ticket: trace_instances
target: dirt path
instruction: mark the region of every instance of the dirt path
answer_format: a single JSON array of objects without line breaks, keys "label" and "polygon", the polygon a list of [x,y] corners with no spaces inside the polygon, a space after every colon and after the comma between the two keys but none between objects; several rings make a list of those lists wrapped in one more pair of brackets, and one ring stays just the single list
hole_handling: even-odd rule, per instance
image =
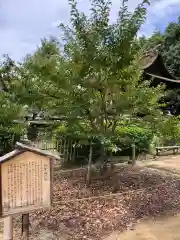
[{"label": "dirt path", "polygon": [[[153,220],[154,219],[141,220],[140,223],[139,223],[135,225],[133,230],[129,230],[121,234],[115,232],[107,238],[104,240],[133,240],[131,239],[138,240],[162,240],[160,239],[167,240],[180,240],[180,214],[179,214],[175,216],[171,216],[171,214],[169,214],[170,216],[167,215],[163,217],[159,217]],[[140,166],[152,168],[160,170],[162,170],[162,172],[167,172],[172,173],[178,176],[180,176],[180,155],[175,155],[177,156],[166,156],[160,157],[154,161],[148,161],[138,162],[137,164]]]},{"label": "dirt path", "polygon": [[132,239],[141,240],[162,240],[160,239],[167,240],[179,240],[180,238],[180,214],[176,216],[171,216],[171,217],[153,220],[143,220],[141,223],[137,224],[135,230],[131,230],[127,231],[119,236],[116,240],[128,240]]},{"label": "dirt path", "polygon": [[153,161],[152,160],[148,161],[138,161],[137,164],[142,167],[147,167],[162,170],[171,173],[180,175],[180,155],[175,155],[177,156],[164,156],[160,157],[157,159]]},{"label": "dirt path", "polygon": [[176,216],[158,218],[155,220],[143,220],[138,224],[135,226],[133,230],[129,230],[121,234],[115,232],[105,239],[106,240],[163,240],[179,240],[180,238],[180,214]]},{"label": "dirt path", "polygon": [[[178,216],[167,216],[159,218],[157,218],[154,220],[143,220],[138,224],[136,225],[134,230],[129,230],[120,235],[113,239],[108,239],[111,240],[129,240],[133,239],[140,240],[178,240],[180,239],[180,214],[176,215]],[[180,173],[180,155],[175,155],[177,156],[167,156],[159,157],[157,160],[153,161],[146,161],[142,163],[140,163],[140,165],[165,171],[179,175]]]}]

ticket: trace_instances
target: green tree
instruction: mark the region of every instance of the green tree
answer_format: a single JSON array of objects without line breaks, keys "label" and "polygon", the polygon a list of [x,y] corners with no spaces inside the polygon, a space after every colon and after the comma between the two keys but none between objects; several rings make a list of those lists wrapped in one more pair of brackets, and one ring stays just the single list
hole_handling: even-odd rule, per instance
[{"label": "green tree", "polygon": [[163,120],[159,125],[159,131],[162,141],[163,139],[162,143],[165,145],[178,145],[180,142],[180,135],[179,116],[178,117],[174,116],[168,116],[167,118],[163,119]]},{"label": "green tree", "polygon": [[[32,102],[36,100],[40,101],[41,107],[57,114],[67,116],[69,126],[78,125],[80,133],[90,137],[97,137],[101,143],[101,153],[103,161],[107,159],[106,152],[118,150],[113,140],[118,122],[127,118],[131,119],[135,117],[140,113],[145,117],[140,120],[150,122],[156,117],[160,115],[158,100],[163,94],[160,87],[155,88],[151,88],[148,82],[140,83],[142,73],[139,64],[140,54],[138,50],[137,33],[144,22],[146,14],[146,5],[149,1],[144,1],[138,5],[133,13],[128,12],[127,1],[124,0],[119,12],[116,23],[110,24],[109,20],[111,1],[99,0],[93,0],[92,4],[90,17],[88,17],[77,9],[77,2],[74,0],[69,0],[71,11],[71,22],[72,28],[59,25],[64,34],[64,50],[62,53],[56,40],[51,41],[44,40],[41,46],[34,55],[28,57],[22,67],[23,77],[21,80],[35,96]],[[83,120],[91,130],[86,133],[81,126]]]},{"label": "green tree", "polygon": [[139,44],[139,48],[143,48],[144,52],[151,51],[154,49],[158,48],[158,50],[162,51],[163,46],[164,42],[164,36],[160,31],[156,31],[148,38],[147,38],[144,36],[140,37],[138,40]]},{"label": "green tree", "polygon": [[165,62],[166,65],[171,74],[178,78],[179,76],[180,78],[180,61],[179,57],[180,51],[180,45],[179,41],[180,33],[180,17],[177,22],[178,23],[169,23],[164,33],[164,43],[162,49],[162,51]]},{"label": "green tree", "polygon": [[[165,65],[169,71],[175,78],[179,79],[180,75],[180,60],[179,56],[180,52],[180,45],[179,41],[180,31],[180,19],[179,17],[177,22],[170,22],[163,33],[159,31],[155,32],[151,37],[147,38],[143,37],[139,40],[141,45],[143,45],[146,51],[151,50],[158,47],[158,49],[162,55]],[[180,91],[177,89],[173,89],[170,93],[166,100],[167,100],[167,110],[168,110],[174,115],[179,115],[180,113],[180,107],[179,103],[180,95]]]},{"label": "green tree", "polygon": [[[164,41],[161,47],[161,51],[164,61],[165,64],[167,68],[172,75],[178,79],[180,78],[180,57],[179,59],[180,51],[180,44],[179,40],[180,34],[180,17],[176,23],[169,23],[163,35]],[[171,112],[171,113],[175,115],[179,115],[180,113],[180,107],[179,103],[180,97],[180,93],[179,89],[173,89],[169,96],[168,97],[168,108]]]},{"label": "green tree", "polygon": [[0,89],[1,87],[0,96],[0,107],[1,105],[0,112],[0,143],[1,147],[0,150],[0,154],[2,154],[12,149],[13,145],[13,141],[15,134],[20,134],[20,133],[23,129],[20,125],[15,123],[14,120],[22,119],[24,112],[23,106],[17,101],[15,96],[16,94],[16,89],[15,87],[14,92],[12,87],[14,81],[16,77],[16,72],[15,70],[16,66],[14,62],[7,56],[3,56],[2,60],[0,64]]}]

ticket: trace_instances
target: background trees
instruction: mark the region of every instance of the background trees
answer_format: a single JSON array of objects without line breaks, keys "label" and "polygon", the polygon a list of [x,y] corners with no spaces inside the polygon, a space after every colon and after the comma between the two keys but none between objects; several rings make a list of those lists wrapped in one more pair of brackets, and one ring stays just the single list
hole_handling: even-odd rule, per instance
[{"label": "background trees", "polygon": [[[179,56],[180,52],[180,18],[178,18],[177,22],[170,22],[167,26],[164,32],[156,31],[152,36],[148,38],[144,37],[140,38],[140,45],[144,45],[145,51],[150,50],[151,50],[158,47],[159,51],[162,55],[164,63],[168,70],[172,75],[173,76],[178,79],[180,78],[180,60]],[[180,113],[180,90],[178,89],[173,89],[169,94],[167,99],[166,99],[168,103],[167,108],[174,115],[179,115]]]},{"label": "background trees", "polygon": [[[133,13],[128,12],[127,1],[124,0],[120,9],[119,9],[117,21],[112,24],[109,21],[109,15],[111,4],[108,0],[92,0],[91,13],[89,17],[78,11],[76,0],[69,0],[71,11],[71,26],[60,25],[59,27],[63,35],[63,39],[44,39],[35,53],[27,56],[22,64],[16,64],[8,58],[3,64],[2,71],[3,100],[6,99],[5,94],[8,100],[16,110],[14,114],[15,118],[22,114],[25,105],[36,116],[38,112],[45,112],[47,118],[53,115],[66,117],[66,126],[68,130],[72,134],[82,138],[86,137],[90,140],[95,139],[100,142],[102,159],[106,159],[106,152],[119,151],[118,145],[114,143],[119,137],[118,132],[123,132],[123,128],[131,129],[133,125],[136,129],[145,128],[150,129],[155,126],[155,122],[163,118],[160,109],[159,99],[165,94],[162,87],[151,88],[148,82],[141,82],[141,76],[142,74],[139,60],[143,50],[140,46],[144,42],[147,48],[152,48],[161,43],[160,49],[172,73],[176,67],[173,62],[169,60],[170,56],[170,48],[178,43],[178,29],[179,23],[169,25],[164,34],[157,32],[152,35],[149,39],[143,38],[137,40],[137,34],[146,17],[146,5],[149,1],[144,1],[138,5]],[[177,102],[178,94],[175,94],[171,100]],[[10,115],[9,119],[14,118]]]},{"label": "background trees", "polygon": [[170,73],[178,79],[180,76],[180,60],[179,55],[180,49],[180,45],[179,41],[180,37],[180,17],[177,22],[170,22],[163,33],[159,31],[156,31],[151,37],[147,38],[143,37],[141,40],[146,46],[149,50],[159,45],[159,49],[163,57],[166,66]]},{"label": "background trees", "polygon": [[0,119],[0,155],[1,155],[9,151],[13,148],[14,143],[19,137],[20,133],[22,133],[23,129],[23,127],[13,121],[23,117],[25,113],[25,110],[18,100],[16,98],[16,88],[13,88],[14,82],[17,76],[16,73],[16,66],[13,60],[11,60],[8,56],[4,56],[0,64]]}]

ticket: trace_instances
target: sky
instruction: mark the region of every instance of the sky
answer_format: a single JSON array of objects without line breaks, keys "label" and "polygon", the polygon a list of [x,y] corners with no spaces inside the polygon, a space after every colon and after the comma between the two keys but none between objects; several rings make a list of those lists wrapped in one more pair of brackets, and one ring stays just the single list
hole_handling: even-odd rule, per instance
[{"label": "sky", "polygon": [[[22,61],[26,54],[33,53],[37,48],[40,43],[42,38],[52,36],[60,37],[60,30],[56,27],[62,22],[68,25],[69,21],[69,13],[68,0],[0,0],[0,35],[1,39],[0,44],[0,57],[3,54],[7,54],[17,61]],[[150,36],[154,31],[159,29],[163,31],[169,21],[176,21],[180,13],[180,0],[151,0],[151,4],[148,8],[147,19],[145,23],[142,27],[139,35],[143,35]],[[117,10],[120,5],[120,0],[112,0],[111,21],[115,20],[117,15]],[[79,4],[79,9],[87,13],[89,8],[89,0],[78,0]],[[133,10],[141,0],[129,0],[128,2],[129,10]]]}]

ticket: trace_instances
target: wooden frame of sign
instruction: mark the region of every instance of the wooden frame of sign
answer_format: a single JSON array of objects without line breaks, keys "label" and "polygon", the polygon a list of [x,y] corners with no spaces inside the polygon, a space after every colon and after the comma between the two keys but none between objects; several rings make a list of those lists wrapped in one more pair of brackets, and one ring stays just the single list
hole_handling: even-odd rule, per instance
[{"label": "wooden frame of sign", "polygon": [[5,217],[17,214],[21,214],[28,213],[32,211],[38,210],[51,207],[52,201],[52,159],[59,158],[58,157],[44,151],[19,143],[17,143],[15,150],[7,154],[0,158],[0,216]]}]

